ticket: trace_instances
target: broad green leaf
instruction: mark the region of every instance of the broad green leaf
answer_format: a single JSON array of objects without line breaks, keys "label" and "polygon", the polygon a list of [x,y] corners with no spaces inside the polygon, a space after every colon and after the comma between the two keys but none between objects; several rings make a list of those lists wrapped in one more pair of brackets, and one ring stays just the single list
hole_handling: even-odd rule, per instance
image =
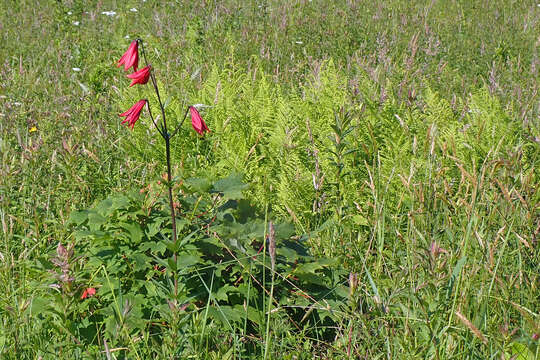
[{"label": "broad green leaf", "polygon": [[133,243],[137,244],[141,242],[143,234],[142,230],[139,224],[137,223],[120,223],[119,226],[123,228],[129,232],[130,239]]},{"label": "broad green leaf", "polygon": [[312,263],[307,263],[299,265],[294,271],[295,274],[307,274],[311,273],[314,274],[316,270],[322,269],[323,267],[322,265],[316,262],[310,262]]},{"label": "broad green leaf", "polygon": [[347,299],[349,295],[349,288],[345,286],[341,285],[338,285],[333,291],[335,295],[344,299]]},{"label": "broad green leaf", "polygon": [[226,305],[215,305],[209,307],[208,312],[209,317],[219,321],[223,324],[227,326],[231,322],[238,322],[243,320],[243,312],[230,306]]},{"label": "broad green leaf", "polygon": [[113,200],[112,198],[108,198],[106,199],[101,201],[94,209],[96,211],[100,214],[104,216],[108,216],[115,210],[113,207]]},{"label": "broad green leaf", "polygon": [[144,285],[146,289],[149,296],[157,296],[157,294],[156,287],[154,283],[150,281],[146,281]]},{"label": "broad green leaf", "polygon": [[276,250],[276,255],[284,257],[287,262],[293,262],[297,260],[298,256],[297,252],[287,247],[278,247]]},{"label": "broad green leaf", "polygon": [[165,217],[160,217],[153,219],[153,221],[147,225],[146,235],[148,238],[152,238],[154,236],[161,230],[161,226],[163,222],[164,222],[169,219]]},{"label": "broad green leaf", "polygon": [[95,212],[91,212],[88,216],[88,222],[90,229],[94,231],[100,229],[101,226],[107,222],[107,218]]},{"label": "broad green leaf", "polygon": [[167,259],[167,262],[169,270],[173,272],[176,271],[177,268],[173,258],[171,257]]},{"label": "broad green leaf", "polygon": [[288,239],[292,236],[293,236],[295,232],[295,228],[293,224],[289,223],[284,223],[282,224],[275,224],[274,229],[275,227],[275,234],[278,239]]},{"label": "broad green leaf", "polygon": [[41,256],[37,258],[37,260],[43,268],[43,269],[48,270],[50,270],[54,268],[55,266],[48,258],[44,256]]},{"label": "broad green leaf", "polygon": [[32,315],[39,315],[48,310],[52,302],[48,299],[40,297],[36,297],[32,299],[32,303],[30,307]]},{"label": "broad green leaf", "polygon": [[323,287],[326,287],[328,283],[326,278],[322,274],[312,273],[300,273],[295,275],[301,280],[307,283],[307,285],[305,286],[315,285]]},{"label": "broad green leaf", "polygon": [[121,195],[117,196],[115,196],[112,200],[111,209],[113,210],[124,209],[128,208],[130,204],[130,200],[127,196]]},{"label": "broad green leaf", "polygon": [[179,248],[179,244],[174,242],[170,240],[163,240],[159,243],[161,243],[170,251],[174,253],[177,252],[178,248]]},{"label": "broad green leaf", "polygon": [[163,241],[155,242],[148,241],[143,243],[140,247],[141,251],[145,251],[150,249],[153,253],[161,254],[162,255],[165,251],[167,248],[164,242]]},{"label": "broad green leaf", "polygon": [[261,325],[263,324],[265,315],[264,312],[257,309],[251,306],[248,306],[246,310],[243,305],[238,304],[234,306],[234,308],[238,313],[242,313],[244,318],[246,315],[246,311],[248,319],[256,324]]},{"label": "broad green leaf", "polygon": [[200,262],[201,262],[201,258],[197,255],[189,254],[180,254],[178,255],[177,264],[177,269],[182,269],[187,267],[192,266]]},{"label": "broad green leaf", "polygon": [[184,184],[191,188],[197,192],[201,193],[205,193],[209,191],[212,187],[211,183],[208,179],[204,178],[191,178],[184,180]]},{"label": "broad green leaf", "polygon": [[219,180],[215,182],[213,187],[216,192],[223,193],[224,199],[237,200],[243,198],[242,191],[247,188],[247,185],[243,183],[241,175],[233,173],[226,178]]},{"label": "broad green leaf", "polygon": [[338,264],[338,260],[335,258],[319,258],[321,259],[317,259],[316,262],[323,267],[327,267],[336,265]]},{"label": "broad green leaf", "polygon": [[134,253],[136,254],[132,254],[130,258],[135,262],[135,265],[134,270],[137,271],[143,270],[150,267],[150,258],[147,256],[141,253]]},{"label": "broad green leaf", "polygon": [[218,301],[228,301],[228,293],[231,292],[238,292],[237,288],[233,286],[229,285],[223,285],[213,294],[214,298]]},{"label": "broad green leaf", "polygon": [[94,231],[82,230],[78,230],[80,231],[75,231],[74,234],[75,239],[79,240],[87,238],[94,235],[95,233]]},{"label": "broad green leaf", "polygon": [[89,210],[83,210],[81,211],[75,211],[71,212],[69,219],[67,223],[68,225],[71,224],[80,225],[85,221],[88,219]]}]

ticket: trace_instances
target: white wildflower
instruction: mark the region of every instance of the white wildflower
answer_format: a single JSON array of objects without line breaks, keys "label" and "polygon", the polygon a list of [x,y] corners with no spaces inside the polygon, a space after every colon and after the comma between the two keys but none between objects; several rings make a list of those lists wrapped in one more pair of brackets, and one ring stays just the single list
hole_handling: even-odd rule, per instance
[{"label": "white wildflower", "polygon": [[192,106],[199,110],[200,109],[209,108],[213,106],[202,104],[193,104]]}]

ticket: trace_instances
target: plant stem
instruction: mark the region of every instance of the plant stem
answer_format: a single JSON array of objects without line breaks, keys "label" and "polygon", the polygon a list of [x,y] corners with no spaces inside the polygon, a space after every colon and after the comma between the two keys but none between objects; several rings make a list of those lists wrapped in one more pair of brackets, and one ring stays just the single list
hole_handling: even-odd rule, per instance
[{"label": "plant stem", "polygon": [[266,337],[264,355],[263,359],[265,360],[268,359],[268,355],[270,342],[270,326],[272,307],[273,298],[274,286],[274,279],[275,281],[274,274],[274,269],[272,269],[271,280],[271,286],[269,298],[268,309],[266,328],[265,337]]},{"label": "plant stem", "polygon": [[[177,242],[176,221],[172,190],[172,177],[170,153],[170,139],[171,137],[167,130],[167,125],[164,107],[160,95],[153,69],[152,67],[150,70],[150,76],[159,104],[162,116],[162,122],[163,122],[161,134],[165,142],[166,152],[167,174],[167,184],[172,226],[172,237],[174,245],[173,258],[174,258],[175,268],[173,273],[174,279],[174,296],[176,301],[178,293],[178,270],[176,269],[177,259]],[[146,65],[149,66],[142,39],[136,39],[141,46],[141,49]]]},{"label": "plant stem", "polygon": [[158,127],[157,123],[156,123],[152,113],[151,110],[148,100],[147,101],[146,106],[149,113],[151,119],[153,123],[157,130],[163,138],[165,137],[163,131]]},{"label": "plant stem", "polygon": [[178,131],[182,126],[187,116],[188,112],[190,108],[191,107],[187,106],[185,111],[184,116],[182,120],[178,125],[169,138],[171,138],[175,136]]},{"label": "plant stem", "polygon": [[174,205],[172,191],[172,187],[171,178],[172,180],[171,171],[170,148],[170,137],[168,135],[164,137],[165,141],[166,149],[167,173],[167,183],[169,199],[171,215],[172,227],[172,233],[174,245],[174,251],[173,253],[175,265],[174,276],[174,293],[176,299],[178,292],[177,270],[176,266],[177,262],[177,240],[176,225]]}]

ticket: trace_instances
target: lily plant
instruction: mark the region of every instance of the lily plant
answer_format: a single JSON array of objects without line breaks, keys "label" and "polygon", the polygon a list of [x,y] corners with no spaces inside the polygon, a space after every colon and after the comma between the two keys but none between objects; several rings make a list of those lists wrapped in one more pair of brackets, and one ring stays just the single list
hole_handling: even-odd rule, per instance
[{"label": "lily plant", "polygon": [[[155,118],[152,113],[148,98],[137,101],[130,109],[118,115],[125,118],[122,123],[133,129],[141,114],[142,110],[146,107],[153,124],[165,142],[167,171],[167,184],[170,208],[172,228],[172,240],[174,244],[174,250],[173,254],[175,265],[177,262],[177,235],[175,210],[172,191],[172,178],[170,148],[170,141],[176,135],[183,124],[189,112],[191,116],[192,125],[194,129],[199,135],[203,136],[205,132],[211,132],[197,110],[194,106],[187,106],[185,113],[183,118],[173,131],[169,132],[164,106],[161,98],[153,68],[148,62],[144,48],[143,39],[137,39],[132,42],[127,50],[118,61],[117,66],[124,66],[124,70],[127,71],[132,68],[134,72],[126,76],[132,80],[130,86],[147,84],[150,79],[156,95],[161,114],[161,123],[157,123]],[[139,47],[140,45],[146,67],[136,70],[139,64]],[[178,288],[177,271],[175,268],[174,275],[174,294],[176,299],[178,293]]]}]

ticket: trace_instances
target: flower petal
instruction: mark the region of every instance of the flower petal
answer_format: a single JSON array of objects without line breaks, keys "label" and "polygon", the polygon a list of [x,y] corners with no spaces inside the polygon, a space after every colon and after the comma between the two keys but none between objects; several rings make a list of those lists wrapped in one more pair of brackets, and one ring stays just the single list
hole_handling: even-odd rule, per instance
[{"label": "flower petal", "polygon": [[190,106],[189,110],[190,110],[192,121],[192,126],[196,132],[200,134],[200,135],[204,135],[204,132],[211,132],[195,107],[191,106]]},{"label": "flower petal", "polygon": [[123,124],[127,123],[132,130],[136,122],[139,118],[142,110],[145,105],[147,104],[147,100],[143,99],[144,100],[140,100],[124,113],[120,114],[120,116],[125,116],[126,118],[120,123]]},{"label": "flower petal", "polygon": [[119,67],[124,64],[124,69],[127,70],[131,67],[133,66],[135,72],[137,70],[138,62],[138,44],[137,40],[134,40],[130,45],[127,50],[118,61],[117,66]]}]

